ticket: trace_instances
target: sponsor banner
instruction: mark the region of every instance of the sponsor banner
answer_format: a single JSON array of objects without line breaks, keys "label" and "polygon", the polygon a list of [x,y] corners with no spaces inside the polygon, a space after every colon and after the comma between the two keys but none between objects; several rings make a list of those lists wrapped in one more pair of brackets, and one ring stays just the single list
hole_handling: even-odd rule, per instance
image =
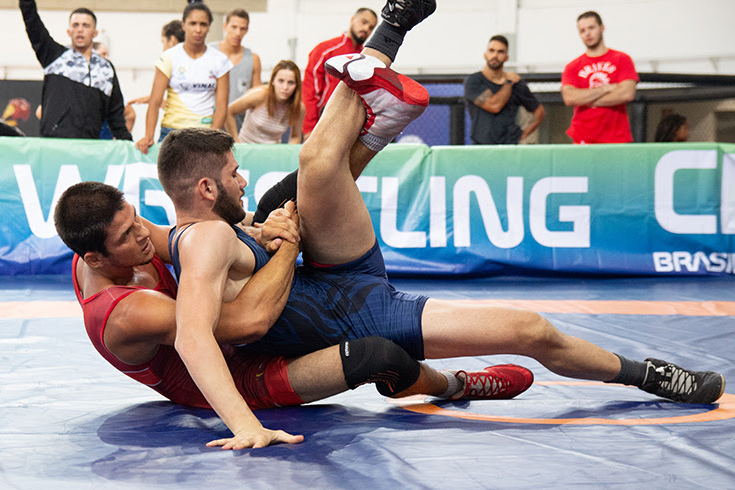
[{"label": "sponsor banner", "polygon": [[[468,147],[428,147],[421,145],[391,145],[374,159],[357,182],[370,212],[390,273],[417,275],[481,275],[507,273],[551,273],[677,275],[732,275],[735,261],[735,145],[709,143],[576,146]],[[59,196],[68,186],[83,180],[101,181],[120,188],[141,215],[159,224],[174,223],[174,208],[156,178],[157,144],[145,156],[129,142],[16,138],[0,138],[0,275],[69,273],[71,254],[59,240],[53,225],[53,211]],[[236,145],[235,155],[248,182],[243,205],[251,212],[266,189],[298,166],[298,145]]]}]

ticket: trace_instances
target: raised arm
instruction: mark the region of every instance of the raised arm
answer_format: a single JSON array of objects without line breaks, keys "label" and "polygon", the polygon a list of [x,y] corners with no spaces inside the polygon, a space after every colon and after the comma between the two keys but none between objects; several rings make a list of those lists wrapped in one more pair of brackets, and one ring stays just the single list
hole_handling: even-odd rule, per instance
[{"label": "raised arm", "polygon": [[[278,442],[296,443],[304,439],[300,436],[292,436],[282,431],[273,431],[263,428],[236,388],[224,358],[213,334],[219,316],[221,304],[230,269],[239,259],[244,247],[238,247],[239,241],[225,223],[217,221],[200,223],[182,236],[179,247],[182,270],[176,309],[177,330],[174,345],[195,382],[212,407],[235,436],[224,440],[212,441],[208,445],[220,445],[225,449],[239,449],[247,447],[262,447]],[[251,271],[254,264],[254,258],[250,252],[249,260]]]},{"label": "raised arm", "polygon": [[489,88],[482,90],[485,85],[481,85],[476,79],[469,79],[465,87],[465,98],[478,107],[490,113],[495,114],[499,113],[505,106],[508,102],[512,94],[514,84],[520,81],[520,77],[516,74],[512,72],[506,72],[507,80],[498,91],[494,93]]},{"label": "raised arm", "polygon": [[19,4],[22,14],[27,34],[38,60],[44,68],[50,64],[62,53],[67,49],[64,46],[54,41],[42,21],[38,13],[35,0],[20,0]]}]

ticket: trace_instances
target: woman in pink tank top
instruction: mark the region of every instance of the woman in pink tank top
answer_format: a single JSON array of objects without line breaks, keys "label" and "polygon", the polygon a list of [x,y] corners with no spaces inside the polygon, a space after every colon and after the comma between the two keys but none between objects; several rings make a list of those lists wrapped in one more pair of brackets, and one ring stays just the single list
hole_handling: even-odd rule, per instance
[{"label": "woman in pink tank top", "polygon": [[[289,144],[300,144],[302,140],[302,124],[305,112],[305,108],[301,98],[301,82],[300,71],[297,65],[291,61],[282,60],[274,67],[268,84],[253,88],[229,105],[227,121],[225,127],[235,138],[238,143],[262,143],[271,144],[280,143],[284,134],[290,128]],[[234,116],[248,110],[238,135],[236,129]]]}]

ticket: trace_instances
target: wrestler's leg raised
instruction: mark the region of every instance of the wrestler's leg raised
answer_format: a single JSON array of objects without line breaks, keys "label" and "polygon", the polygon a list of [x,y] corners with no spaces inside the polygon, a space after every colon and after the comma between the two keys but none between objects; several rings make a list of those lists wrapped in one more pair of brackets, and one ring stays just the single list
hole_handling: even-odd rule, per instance
[{"label": "wrestler's leg raised", "polygon": [[376,240],[370,216],[354,180],[378,151],[425,110],[429,100],[428,93],[420,84],[389,69],[390,59],[375,50],[367,49],[362,54],[342,56],[331,59],[326,64],[328,72],[343,80],[335,91],[311,136],[301,149],[300,158],[297,196],[305,254],[308,259],[321,264],[339,264],[355,260],[367,252]]}]

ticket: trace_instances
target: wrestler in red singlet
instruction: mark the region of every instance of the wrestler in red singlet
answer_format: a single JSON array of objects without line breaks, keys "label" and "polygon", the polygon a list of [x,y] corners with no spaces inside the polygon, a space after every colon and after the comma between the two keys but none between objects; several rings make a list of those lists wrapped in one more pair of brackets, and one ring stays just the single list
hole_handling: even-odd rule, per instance
[{"label": "wrestler in red singlet", "polygon": [[[109,317],[119,302],[129,295],[144,288],[139,286],[111,286],[88,298],[83,298],[75,272],[73,282],[75,293],[83,310],[85,327],[90,340],[98,352],[117,369],[133,379],[150,387],[173,402],[204,408],[211,408],[195,384],[173,346],[161,345],[153,358],[144,364],[132,365],[120,361],[104,344],[104,331]],[[296,405],[304,403],[293,390],[288,379],[286,358],[274,357],[246,352],[225,344],[222,350],[238,389],[251,409],[271,408],[277,406]],[[175,299],[178,284],[156,254],[152,262],[160,277],[158,284],[153,289]],[[72,270],[76,271],[79,257],[74,255]]]}]

